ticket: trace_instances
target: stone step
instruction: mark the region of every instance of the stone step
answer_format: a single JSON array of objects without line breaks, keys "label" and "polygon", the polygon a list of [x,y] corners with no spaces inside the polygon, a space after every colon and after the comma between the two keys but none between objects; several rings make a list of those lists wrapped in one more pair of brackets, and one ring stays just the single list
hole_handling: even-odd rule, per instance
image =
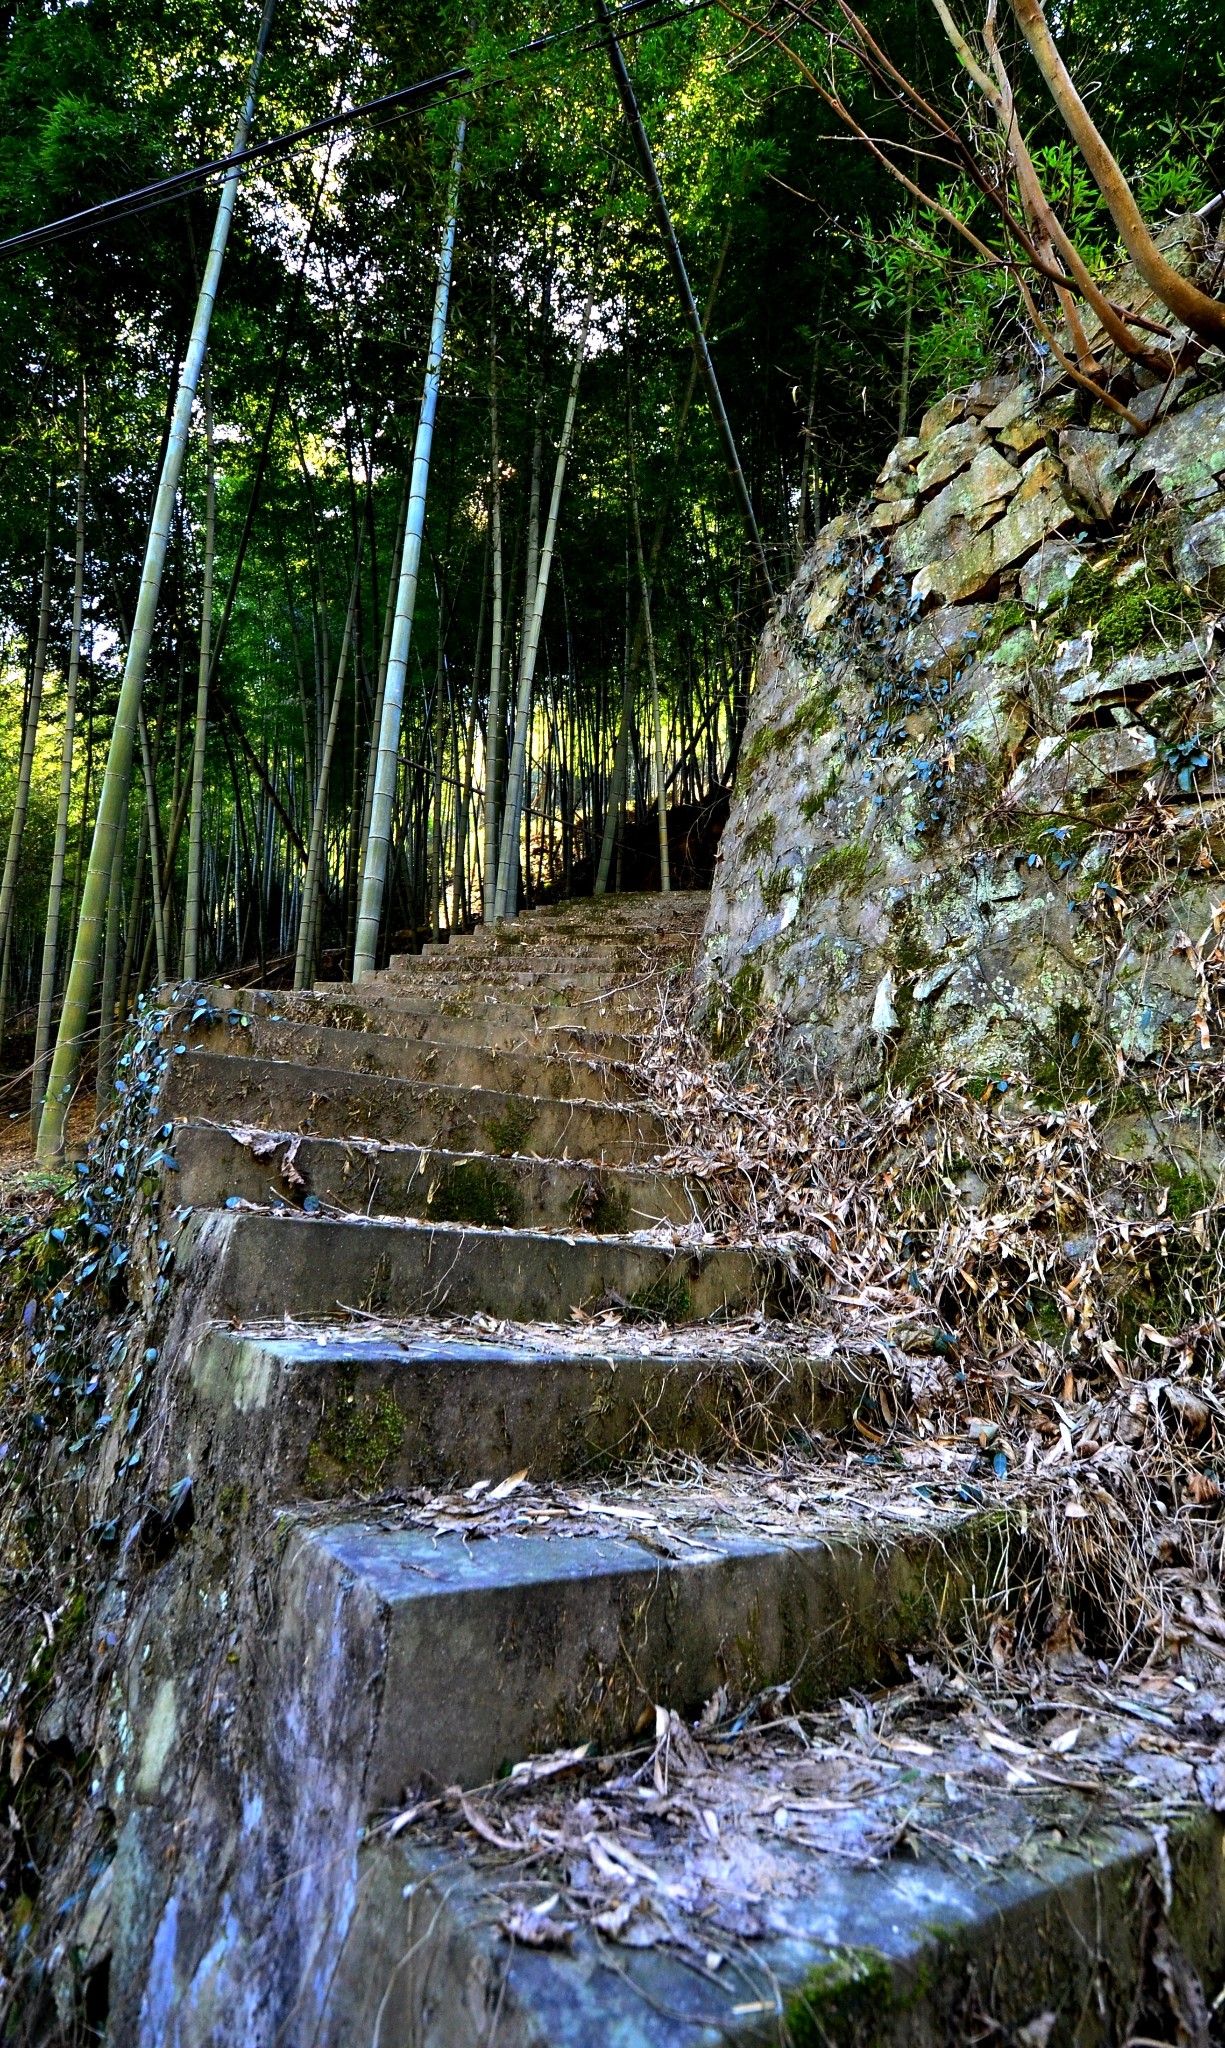
[{"label": "stone step", "polygon": [[557,926],[582,929],[593,935],[603,929],[639,929],[650,931],[685,929],[700,932],[710,905],[710,891],[673,891],[666,895],[654,892],[630,892],[593,897],[567,899],[521,912],[508,928],[529,930]]},{"label": "stone step", "polygon": [[[418,953],[391,954],[387,971],[395,973],[441,969],[479,970],[488,967],[524,967],[554,973],[572,972],[576,964],[576,950],[558,945],[558,934],[539,941],[510,941],[500,938],[481,940],[463,938],[437,945],[427,942]],[[612,978],[656,970],[660,955],[654,948],[649,955],[641,947],[583,946],[581,954],[583,968]],[[684,958],[691,950],[685,941]]]},{"label": "stone step", "polygon": [[[352,1213],[597,1234],[642,1230],[660,1224],[689,1225],[705,1215],[702,1186],[678,1176],[605,1166],[597,1168],[561,1161],[436,1151],[409,1146],[309,1137],[296,1141],[287,1134],[256,1155],[250,1143],[239,1143],[223,1125],[184,1122],[175,1129],[174,1150],[178,1168],[169,1199],[198,1208],[221,1208],[231,1196],[261,1205],[273,1200],[298,1204],[308,1195]],[[291,1177],[282,1177],[281,1167],[294,1143]]]},{"label": "stone step", "polygon": [[628,1164],[655,1156],[667,1144],[663,1124],[649,1112],[637,1108],[584,1101],[532,1098],[441,1082],[433,1084],[380,1075],[360,1075],[280,1061],[188,1050],[170,1060],[162,1098],[166,1115],[191,1121],[202,1119],[336,1138],[368,1137],[448,1151],[517,1153]]},{"label": "stone step", "polygon": [[406,1038],[267,1017],[256,1012],[236,1025],[226,1021],[188,1028],[186,1043],[200,1050],[287,1062],[300,1067],[446,1083],[507,1094],[568,1100],[623,1101],[634,1092],[629,1076],[606,1060],[578,1060],[543,1048],[484,1048],[420,1038]]},{"label": "stone step", "polygon": [[207,1022],[239,1028],[246,1017],[403,1039],[427,1038],[438,1044],[460,1044],[493,1048],[522,1046],[526,1050],[615,1061],[630,1060],[642,1042],[640,1035],[629,1036],[615,1024],[649,1012],[623,1011],[601,1023],[602,1011],[591,1006],[556,1012],[500,1002],[496,996],[443,1003],[428,995],[396,995],[347,984],[320,984],[315,991],[236,991],[215,985],[195,992],[191,1001],[173,1005],[167,1037],[188,1035],[204,1001],[215,1014]]},{"label": "stone step", "polygon": [[606,971],[575,964],[575,959],[543,962],[535,964],[498,960],[489,963],[421,961],[420,956],[408,956],[405,965],[390,967],[371,979],[371,985],[393,991],[428,992],[445,998],[478,988],[509,992],[520,991],[530,998],[539,997],[546,1002],[591,996],[605,998],[621,989],[646,987],[646,974],[628,972],[622,980]]},{"label": "stone step", "polygon": [[749,1454],[769,1451],[783,1434],[796,1446],[846,1422],[862,1392],[862,1381],[828,1349],[751,1342],[728,1333],[683,1331],[671,1338],[626,1326],[594,1333],[582,1348],[555,1329],[515,1325],[499,1340],[453,1337],[408,1325],[369,1333],[328,1324],[284,1332],[211,1326],[192,1358],[192,1383],[200,1403],[201,1455],[232,1470],[255,1469],[275,1499],[356,1497],[414,1488],[470,1485],[527,1469],[535,1481],[575,1478],[668,1450],[707,1460],[725,1456],[732,1445]]},{"label": "stone step", "polygon": [[771,1292],[771,1267],[747,1250],[725,1247],[677,1250],[632,1238],[558,1235],[388,1219],[343,1219],[238,1210],[221,1215],[203,1210],[190,1220],[200,1230],[210,1221],[228,1227],[210,1232],[210,1313],[242,1322],[289,1316],[299,1320],[356,1313],[388,1318],[487,1315],[516,1320],[568,1323],[573,1311],[621,1303],[642,1316],[675,1324],[763,1307]]},{"label": "stone step", "polygon": [[367,1028],[397,1029],[413,1020],[436,1020],[436,1025],[422,1024],[421,1034],[457,1042],[499,1045],[571,1035],[576,1051],[617,1059],[631,1056],[658,1014],[658,1003],[651,999],[629,1001],[588,996],[572,1004],[505,1000],[495,992],[476,987],[440,996],[366,984],[347,992],[342,1004],[337,1004],[326,984],[319,991],[336,1018],[365,1019]]},{"label": "stone step", "polygon": [[721,1521],[682,1541],[646,1514],[632,1534],[614,1513],[575,1515],[581,1533],[508,1533],[471,1540],[454,1527],[397,1526],[394,1505],[376,1520],[299,1518],[289,1533],[281,1571],[281,1598],[290,1622],[286,1679],[311,1687],[316,1659],[377,1685],[381,1704],[363,1791],[369,1814],[396,1805],[415,1782],[473,1785],[494,1778],[508,1761],[588,1740],[612,1747],[625,1741],[660,1699],[691,1718],[722,1684],[734,1699],[789,1681],[798,1706],[877,1686],[905,1672],[905,1656],[938,1626],[954,1633],[977,1578],[989,1582],[1002,1539],[995,1517],[930,1515],[905,1531],[872,1529],[836,1517],[780,1539]]},{"label": "stone step", "polygon": [[[697,941],[692,933],[640,934],[630,932],[623,937],[603,933],[591,941],[560,926],[526,933],[500,927],[490,933],[481,928],[440,943],[426,942],[418,957],[424,961],[484,961],[515,958],[530,962],[542,954],[573,960],[580,944],[583,960],[591,966],[611,967],[636,966],[659,972],[678,961],[689,962]],[[392,959],[413,959],[413,955],[393,955]]]},{"label": "stone step", "polygon": [[[1115,2040],[1188,2041],[1198,2037],[1168,2016],[1182,2007],[1151,1968],[1153,1897],[1170,1871],[1167,1943],[1181,1982],[1217,1982],[1225,1949],[1225,1903],[1217,1876],[1225,1847],[1223,1820],[1207,1810],[1179,1814],[1161,1831],[1124,1816],[1057,1815],[1029,1796],[1012,1796],[983,1855],[957,1854],[966,1808],[950,1796],[935,1825],[950,1847],[908,1833],[905,1854],[878,1860],[826,1854],[756,1828],[738,1856],[726,1840],[699,1848],[708,1910],[681,1924],[693,1947],[611,1944],[580,1922],[569,1942],[540,1949],[505,1938],[508,1909],[542,1905],[559,1887],[527,1862],[485,1857],[485,1870],[454,1848],[375,1839],[359,1859],[351,1894],[360,1901],[347,1928],[322,2024],[311,2038],[324,2048],[375,2038],[386,2048],[509,2048],[705,2048],[789,2043],[801,2048],[934,2048],[977,2041],[1078,2048]],[[767,1813],[780,1795],[765,1769],[745,1766],[741,1786]],[[622,1896],[643,1901],[642,1927],[649,1930],[651,1887],[626,1876]],[[866,1828],[901,1820],[895,1802],[879,1813],[863,1802]],[[650,1865],[665,1861],[640,1834],[632,1849]],[[673,1856],[664,1881],[685,1881]],[[568,1920],[564,1888],[555,1917]],[[745,1942],[737,1925],[762,1929]]]}]

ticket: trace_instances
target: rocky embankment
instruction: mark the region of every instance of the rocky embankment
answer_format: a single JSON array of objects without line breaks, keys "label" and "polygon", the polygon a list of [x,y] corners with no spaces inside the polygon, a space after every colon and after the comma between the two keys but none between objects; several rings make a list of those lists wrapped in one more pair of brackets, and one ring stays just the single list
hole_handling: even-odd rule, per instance
[{"label": "rocky embankment", "polygon": [[[888,455],[870,500],[824,526],[767,632],[708,924],[705,961],[718,1040],[733,1047],[764,1003],[782,1011],[795,1066],[861,1090],[888,1076],[906,1085],[949,1071],[995,1083],[1010,1102],[1054,1103],[1110,1086],[1118,1137],[1145,1146],[1144,1089],[1119,1092],[1123,1080],[1213,1060],[1225,794],[1225,632],[1225,364],[1214,351],[1191,372],[1127,397],[1126,416],[1095,402],[1066,375],[1011,367],[941,399]],[[1202,1165],[1205,1134],[1198,1114],[1180,1140]]]}]

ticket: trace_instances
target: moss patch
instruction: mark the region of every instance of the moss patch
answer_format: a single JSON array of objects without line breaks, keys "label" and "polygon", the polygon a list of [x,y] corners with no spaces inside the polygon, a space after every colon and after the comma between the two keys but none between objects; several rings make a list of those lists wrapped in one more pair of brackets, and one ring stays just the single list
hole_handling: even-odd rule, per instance
[{"label": "moss patch", "polygon": [[786,2035],[795,2048],[869,2048],[883,2040],[886,2026],[896,2003],[891,1971],[881,1955],[869,1949],[846,1949],[810,1971],[787,2005],[785,2017]]},{"label": "moss patch", "polygon": [[1025,608],[1019,601],[1013,600],[1001,604],[994,610],[985,626],[976,651],[979,655],[994,652],[1011,633],[1027,623],[1028,615]]},{"label": "moss patch", "polygon": [[446,1172],[433,1186],[427,1202],[427,1213],[431,1220],[443,1222],[463,1222],[493,1227],[514,1227],[521,1221],[523,1208],[521,1195],[514,1182],[484,1160],[474,1159]]},{"label": "moss patch", "polygon": [[762,882],[761,891],[763,905],[768,914],[775,915],[780,910],[790,884],[789,871],[783,868],[777,868]]},{"label": "moss patch", "polygon": [[505,1155],[517,1153],[535,1121],[535,1112],[523,1099],[510,1102],[503,1114],[488,1121],[484,1127],[486,1135],[495,1152]]},{"label": "moss patch", "polygon": [[305,1479],[307,1494],[319,1499],[352,1493],[368,1494],[377,1490],[388,1465],[400,1450],[404,1433],[404,1420],[390,1390],[385,1387],[369,1393],[358,1393],[355,1366],[337,1372],[335,1397],[308,1452]]},{"label": "moss patch", "polygon": [[1156,1178],[1168,1190],[1166,1213],[1177,1222],[1185,1222],[1212,1203],[1215,1191],[1213,1182],[1204,1175],[1194,1172],[1183,1172],[1164,1163],[1158,1163],[1154,1168]]},{"label": "moss patch", "polygon": [[613,1235],[625,1232],[630,1228],[630,1195],[625,1187],[609,1189],[600,1183],[593,1188],[589,1186],[580,1190],[571,1206],[575,1227],[597,1235]]},{"label": "moss patch", "polygon": [[720,986],[707,1014],[706,1033],[713,1053],[719,1058],[729,1058],[741,1050],[752,1029],[760,1008],[764,979],[764,969],[754,958],[743,962],[730,985]]},{"label": "moss patch", "polygon": [[1049,1030],[1032,1034],[1029,1057],[1030,1085],[1037,1102],[1063,1106],[1104,1084],[1111,1070],[1107,1054],[1084,1008],[1065,1001],[1056,1005]]},{"label": "moss patch", "polygon": [[758,821],[746,836],[743,849],[746,856],[751,858],[767,855],[772,849],[776,838],[777,823],[773,813],[767,812]]},{"label": "moss patch", "polygon": [[635,1291],[629,1298],[630,1309],[644,1320],[661,1320],[668,1323],[681,1323],[688,1320],[692,1311],[692,1295],[687,1279],[682,1275],[664,1273],[647,1287]]},{"label": "moss patch", "polygon": [[837,888],[851,895],[862,889],[873,869],[873,855],[869,846],[860,841],[851,841],[846,844],[829,848],[810,865],[805,873],[804,892],[806,898],[816,898]]}]

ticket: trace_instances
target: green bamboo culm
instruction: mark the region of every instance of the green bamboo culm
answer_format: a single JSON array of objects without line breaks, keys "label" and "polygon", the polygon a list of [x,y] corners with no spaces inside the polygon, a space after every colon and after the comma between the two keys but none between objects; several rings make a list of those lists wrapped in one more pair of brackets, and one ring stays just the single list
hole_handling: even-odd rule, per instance
[{"label": "green bamboo culm", "polygon": [[206,479],[205,543],[196,711],[190,777],[190,817],[183,945],[183,978],[195,982],[199,972],[199,940],[203,839],[204,784],[206,763],[216,525],[216,481],[211,380],[206,360],[204,367],[204,444]]},{"label": "green bamboo culm", "polygon": [[370,819],[364,852],[353,966],[354,983],[374,972],[387,872],[393,804],[398,768],[404,692],[423,541],[431,452],[443,361],[466,122],[462,115],[458,122],[439,258],[436,292],[421,409],[418,420],[393,627],[373,771]]},{"label": "green bamboo culm", "polygon": [[37,1140],[49,1060],[72,789],[77,696],[80,668],[84,583],[87,464],[87,419],[85,378],[81,374],[79,390],[79,425],[73,601],[65,700],[65,722],[61,753],[61,772],[54,845],[45,923],[32,1080],[31,1111],[32,1137]]},{"label": "green bamboo culm", "polygon": [[[46,1165],[63,1160],[68,1114],[76,1090],[101,949],[115,843],[124,828],[141,701],[176,498],[240,176],[240,166],[235,164],[225,177],[173,413],[147,544],[137,605],[101,789],[72,960],[38,1136],[38,1158]],[[276,1],[265,0],[259,35],[230,155],[237,156],[245,149],[253,115],[258,78]]]},{"label": "green bamboo culm", "polygon": [[515,718],[500,839],[494,919],[514,918],[517,913],[517,882],[521,829],[525,792],[525,764],[533,685],[569,452],[573,434],[581,373],[586,353],[594,301],[593,289],[584,304],[557,454],[545,534],[524,625]]},{"label": "green bamboo culm", "polygon": [[331,765],[334,753],[346,670],[360,585],[361,555],[359,550],[355,567],[316,789],[307,861],[303,885],[294,979],[294,990],[308,989],[313,981],[318,946],[320,895],[323,867]]}]

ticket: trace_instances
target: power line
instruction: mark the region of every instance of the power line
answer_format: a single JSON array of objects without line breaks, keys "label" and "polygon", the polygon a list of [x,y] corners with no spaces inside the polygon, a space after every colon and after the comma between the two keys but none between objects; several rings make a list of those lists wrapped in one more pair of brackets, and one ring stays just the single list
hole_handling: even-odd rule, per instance
[{"label": "power line", "polygon": [[[471,67],[458,66],[364,104],[328,116],[235,153],[191,167],[150,184],[0,241],[0,258],[50,245],[177,200],[236,167],[279,158],[316,138],[365,121],[398,118],[477,84]],[[568,38],[598,29],[591,21],[536,37],[508,52],[508,63],[530,56]],[[639,33],[706,10],[714,0],[686,0],[644,23]],[[658,6],[658,0],[625,0],[610,12],[615,20]],[[501,77],[485,83],[505,82]]]}]

